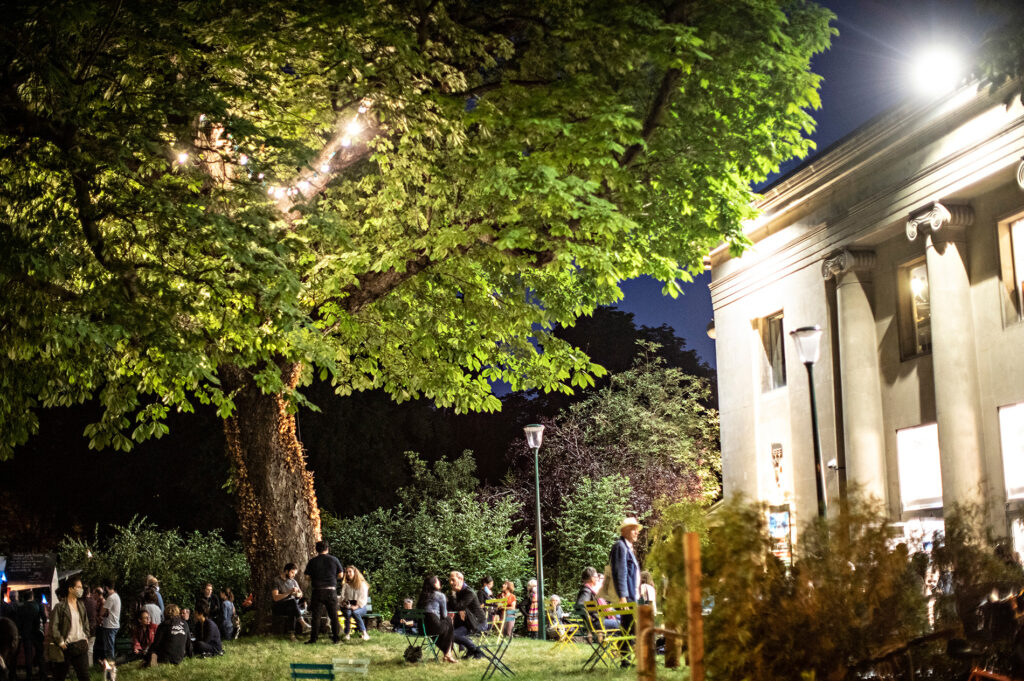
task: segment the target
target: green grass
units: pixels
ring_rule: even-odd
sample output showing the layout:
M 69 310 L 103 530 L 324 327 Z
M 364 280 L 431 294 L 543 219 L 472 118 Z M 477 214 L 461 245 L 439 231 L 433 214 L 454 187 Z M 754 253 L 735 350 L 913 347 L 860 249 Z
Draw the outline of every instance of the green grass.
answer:
M 371 660 L 368 678 L 385 681 L 478 681 L 486 669 L 487 661 L 461 660 L 455 665 L 430 661 L 410 664 L 403 661 L 402 654 L 407 644 L 403 635 L 371 631 L 371 641 L 354 640 L 333 646 L 327 638 L 312 646 L 277 638 L 247 638 L 225 644 L 225 655 L 217 658 L 185 660 L 180 666 L 163 665 L 150 669 L 142 669 L 137 662 L 119 667 L 118 681 L 290 681 L 290 662 L 331 662 L 333 658 L 366 658 Z M 510 681 L 534 681 L 574 677 L 582 681 L 612 679 L 636 679 L 636 668 L 611 670 L 602 666 L 592 672 L 582 672 L 582 666 L 590 651 L 586 644 L 553 653 L 554 644 L 516 638 L 503 659 L 517 675 Z M 674 681 L 688 681 L 686 670 L 666 670 L 660 667 L 658 678 Z M 354 681 L 364 676 L 346 675 Z M 497 673 L 495 680 L 504 679 Z

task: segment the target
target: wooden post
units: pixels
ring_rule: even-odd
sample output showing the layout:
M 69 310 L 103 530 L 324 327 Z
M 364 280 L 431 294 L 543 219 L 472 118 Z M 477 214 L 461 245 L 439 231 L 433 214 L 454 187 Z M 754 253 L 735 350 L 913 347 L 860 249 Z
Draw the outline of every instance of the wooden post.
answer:
M 688 628 L 688 652 L 690 663 L 690 681 L 704 681 L 704 651 L 702 613 L 700 539 L 698 533 L 688 531 L 684 536 L 686 581 L 688 596 L 687 600 Z
M 671 669 L 679 668 L 681 666 L 683 638 L 678 636 L 674 637 L 670 636 L 666 637 L 665 648 L 665 667 Z M 677 529 L 673 532 L 671 541 L 678 542 L 681 555 L 685 555 L 685 537 L 683 532 Z M 682 631 L 681 622 L 677 621 L 665 621 L 666 628 Z
M 637 609 L 637 619 L 635 623 L 637 659 L 638 679 L 645 681 L 656 681 L 656 659 L 655 640 L 653 606 L 649 604 L 640 604 Z

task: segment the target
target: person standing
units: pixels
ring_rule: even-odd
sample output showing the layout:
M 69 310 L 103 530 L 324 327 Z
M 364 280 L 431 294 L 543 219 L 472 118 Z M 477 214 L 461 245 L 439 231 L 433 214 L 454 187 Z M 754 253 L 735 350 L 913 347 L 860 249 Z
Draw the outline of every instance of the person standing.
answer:
M 25 662 L 26 676 L 27 680 L 32 678 L 32 669 L 36 658 L 37 648 L 35 635 L 41 630 L 41 610 L 39 602 L 35 600 L 33 590 L 29 589 L 21 592 L 18 606 L 15 611 L 15 620 L 20 637 L 23 657 Z M 43 672 L 40 668 L 40 677 Z
M 99 660 L 109 660 L 112 664 L 115 660 L 115 639 L 120 625 L 121 601 L 116 589 L 114 581 L 106 578 L 103 583 L 103 587 L 105 599 L 101 614 L 100 632 L 98 638 L 102 639 L 102 655 Z
M 612 576 L 612 586 L 619 603 L 635 603 L 638 598 L 638 592 L 640 581 L 640 570 L 639 563 L 634 550 L 634 545 L 642 528 L 640 524 L 635 517 L 626 517 L 620 525 L 620 536 L 613 545 L 609 558 Z M 620 618 L 620 625 L 621 631 L 628 634 L 633 632 L 633 619 L 631 615 L 623 614 Z M 623 665 L 627 664 L 624 660 Z
M 640 577 L 639 598 L 638 602 L 652 605 L 652 611 L 654 616 L 658 615 L 656 597 L 656 590 L 654 586 L 650 571 L 643 571 Z
M 84 598 L 86 609 L 89 617 L 90 629 L 89 647 L 88 658 L 90 667 L 100 659 L 103 643 L 101 639 L 98 643 L 97 638 L 102 620 L 100 615 L 104 604 L 102 589 L 98 586 L 85 589 L 86 595 Z
M 52 643 L 61 649 L 62 661 L 53 663 L 54 681 L 64 681 L 70 668 L 74 668 L 78 681 L 89 681 L 88 656 L 88 640 L 90 632 L 87 612 L 83 600 L 84 590 L 80 579 L 72 578 L 68 583 L 66 598 L 54 606 L 51 613 L 50 636 Z
M 536 579 L 530 579 L 528 583 L 527 594 L 524 599 L 523 608 L 523 612 L 526 623 L 527 632 L 530 638 L 537 638 L 539 629 L 539 609 L 540 605 L 538 601 L 538 584 Z
M 236 633 L 236 612 L 234 602 L 234 596 L 232 591 L 229 587 L 225 587 L 220 590 L 220 598 L 222 609 L 223 626 L 221 632 L 223 640 L 234 640 Z
M 212 583 L 206 582 L 197 598 L 194 611 L 198 612 L 205 605 L 208 614 L 208 618 L 216 622 L 219 628 L 223 628 L 223 612 L 221 602 L 214 592 Z
M 333 643 L 340 643 L 340 629 L 337 592 L 338 580 L 342 577 L 343 567 L 339 560 L 329 553 L 329 544 L 325 539 L 316 543 L 315 548 L 318 555 L 309 560 L 303 573 L 310 578 L 313 591 L 309 608 L 311 616 L 311 635 L 306 644 L 317 643 L 320 627 L 320 605 L 326 609 L 331 628 Z
M 162 595 L 160 592 L 159 580 L 152 575 L 147 575 L 146 580 L 146 589 L 152 589 L 156 592 L 157 604 L 161 613 L 161 622 L 165 607 Z

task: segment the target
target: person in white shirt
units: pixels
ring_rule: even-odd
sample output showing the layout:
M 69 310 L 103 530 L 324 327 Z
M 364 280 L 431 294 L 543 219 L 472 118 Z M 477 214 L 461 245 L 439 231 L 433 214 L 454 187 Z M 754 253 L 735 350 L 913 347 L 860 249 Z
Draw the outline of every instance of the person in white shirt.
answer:
M 99 659 L 114 662 L 115 658 L 115 639 L 120 625 L 121 601 L 113 581 L 109 579 L 104 581 L 103 585 L 105 596 L 104 604 L 101 614 L 99 638 L 103 641 L 102 655 Z

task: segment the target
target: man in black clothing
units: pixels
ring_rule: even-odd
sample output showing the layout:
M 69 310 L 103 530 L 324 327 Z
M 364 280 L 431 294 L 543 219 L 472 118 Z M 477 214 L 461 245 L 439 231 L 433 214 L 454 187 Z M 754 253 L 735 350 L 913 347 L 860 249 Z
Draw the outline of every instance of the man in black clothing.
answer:
M 458 571 L 451 571 L 449 578 L 451 592 L 448 598 L 448 611 L 453 614 L 454 635 L 452 640 L 467 651 L 467 656 L 476 659 L 483 657 L 481 650 L 473 643 L 470 636 L 481 631 L 486 625 L 486 618 L 476 595 L 471 587 L 466 584 L 462 573 Z
M 223 654 L 220 631 L 217 625 L 208 615 L 204 608 L 200 608 L 196 610 L 197 633 L 196 640 L 193 645 L 194 650 L 197 655 L 208 656 L 219 655 Z
M 311 578 L 312 593 L 309 609 L 312 622 L 311 638 L 305 643 L 312 644 L 318 640 L 320 625 L 320 605 L 326 608 L 331 627 L 333 643 L 340 643 L 340 627 L 338 611 L 337 594 L 338 579 L 342 577 L 343 567 L 339 560 L 329 553 L 329 545 L 327 541 L 319 541 L 314 545 L 318 555 L 308 562 L 303 574 Z

